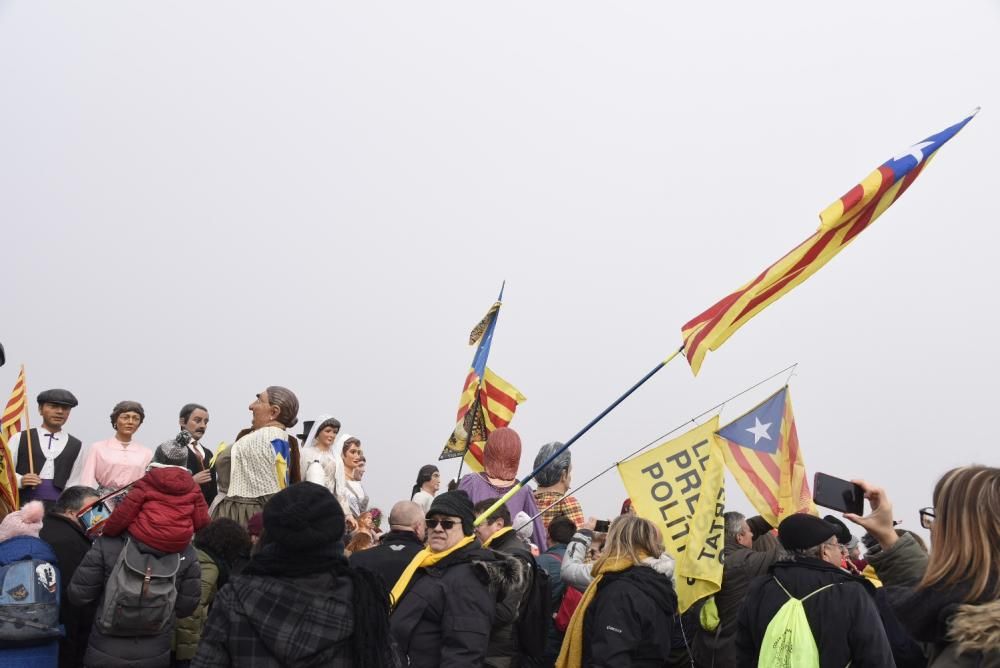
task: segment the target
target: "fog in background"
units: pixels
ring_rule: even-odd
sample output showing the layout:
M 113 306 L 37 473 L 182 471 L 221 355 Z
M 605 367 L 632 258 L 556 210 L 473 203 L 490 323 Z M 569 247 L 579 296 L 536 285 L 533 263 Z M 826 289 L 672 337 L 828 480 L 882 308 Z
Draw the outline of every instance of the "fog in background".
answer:
M 119 399 L 140 400 L 148 416 L 136 439 L 151 446 L 174 435 L 179 407 L 190 400 L 210 407 L 210 447 L 249 424 L 249 401 L 268 384 L 287 385 L 301 400 L 300 420 L 331 412 L 364 443 L 371 501 L 384 509 L 408 495 L 420 465 L 435 461 L 453 425 L 458 396 L 473 353 L 466 336 L 508 281 L 489 365 L 529 397 L 512 423 L 524 440 L 523 475 L 543 442 L 567 439 L 680 343 L 679 326 L 746 281 L 816 230 L 819 212 L 885 160 L 982 105 L 983 112 L 950 142 L 900 201 L 822 271 L 742 328 L 693 378 L 682 359 L 670 365 L 575 445 L 573 478 L 578 482 L 774 371 L 800 363 L 790 385 L 807 469 L 886 484 L 904 527 L 914 528 L 941 472 L 966 462 L 998 463 L 989 427 L 997 397 L 997 149 L 1000 138 L 1000 6 L 996 2 L 688 3 L 329 3 L 323 2 L 89 3 L 0 1 L 0 200 L 4 366 L 0 392 L 8 392 L 23 361 L 32 397 L 46 387 L 67 387 L 81 399 L 68 428 L 87 443 L 113 435 L 107 416 Z M 627 494 L 613 471 L 578 494 L 587 515 L 613 516 Z M 723 420 L 734 418 L 781 386 L 788 374 L 724 407 Z M 754 513 L 730 477 L 729 508 Z M 441 463 L 443 477 L 455 476 L 458 459 Z

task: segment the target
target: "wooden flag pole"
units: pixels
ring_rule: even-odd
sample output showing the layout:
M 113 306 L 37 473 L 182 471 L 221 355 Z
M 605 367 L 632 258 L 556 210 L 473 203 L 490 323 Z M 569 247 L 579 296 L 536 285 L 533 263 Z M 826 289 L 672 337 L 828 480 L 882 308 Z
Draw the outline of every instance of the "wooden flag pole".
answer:
M 475 520 L 474 525 L 479 526 L 491 515 L 519 491 L 541 471 L 545 468 L 595 425 L 640 387 L 684 350 L 683 346 L 658 364 L 610 405 L 565 443 L 562 447 L 557 450 L 545 461 L 527 476 L 519 481 L 505 494 Z
M 455 479 L 456 485 L 461 479 L 463 465 L 465 457 L 469 454 L 469 450 L 475 430 L 478 417 L 481 411 L 481 391 L 483 382 L 482 378 L 477 386 L 476 395 L 473 405 L 470 410 L 474 411 L 469 431 L 466 436 L 465 450 L 460 460 L 460 465 Z
M 27 435 L 28 445 L 28 449 L 29 473 L 34 475 L 35 473 L 33 458 L 33 445 L 31 431 L 29 413 L 30 397 L 28 389 L 24 366 L 22 363 L 21 368 L 21 373 L 24 380 L 24 390 L 25 404 L 24 408 L 25 420 L 25 430 Z

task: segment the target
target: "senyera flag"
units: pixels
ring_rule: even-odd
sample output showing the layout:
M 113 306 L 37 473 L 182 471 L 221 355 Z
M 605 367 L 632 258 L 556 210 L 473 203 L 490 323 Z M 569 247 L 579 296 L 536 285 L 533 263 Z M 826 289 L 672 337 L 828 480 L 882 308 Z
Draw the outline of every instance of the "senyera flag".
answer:
M 16 477 L 8 444 L 9 439 L 22 429 L 22 424 L 26 411 L 27 399 L 25 374 L 23 366 L 0 419 L 0 463 L 2 467 L 0 474 L 0 514 L 17 509 L 19 501 Z
M 519 404 L 527 400 L 517 389 L 486 366 L 501 304 L 503 292 L 502 288 L 498 299 L 471 332 L 469 345 L 479 344 L 466 378 L 458 407 L 455 426 L 440 456 L 441 460 L 464 456 L 464 463 L 474 471 L 483 471 L 483 449 L 487 435 L 496 428 L 505 427 L 510 423 Z
M 814 273 L 850 243 L 895 201 L 899 198 L 920 174 L 939 148 L 961 130 L 978 113 L 978 108 L 962 121 L 918 143 L 884 163 L 820 214 L 821 225 L 815 233 L 748 283 L 685 324 L 682 329 L 685 353 L 693 373 L 697 374 L 707 352 L 718 348 L 747 321 Z

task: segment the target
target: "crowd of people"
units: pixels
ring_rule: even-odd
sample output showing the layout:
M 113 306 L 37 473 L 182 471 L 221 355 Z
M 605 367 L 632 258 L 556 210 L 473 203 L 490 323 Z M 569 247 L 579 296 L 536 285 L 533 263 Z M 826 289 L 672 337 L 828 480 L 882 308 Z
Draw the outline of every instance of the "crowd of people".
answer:
M 77 399 L 67 390 L 47 390 L 37 396 L 41 427 L 13 435 L 8 444 L 21 500 L 0 522 L 0 665 L 117 667 L 286 666 L 443 667 L 714 666 L 1000 667 L 1000 512 L 1000 469 L 970 465 L 944 473 L 918 517 L 932 537 L 929 551 L 917 534 L 896 528 L 894 508 L 884 488 L 858 480 L 872 509 L 866 516 L 789 515 L 774 527 L 761 518 L 726 511 L 722 589 L 681 613 L 674 564 L 657 523 L 638 516 L 628 500 L 610 522 L 587 518 L 571 490 L 572 458 L 566 449 L 538 473 L 535 488 L 525 487 L 494 509 L 498 499 L 514 488 L 522 461 L 522 440 L 512 428 L 494 429 L 486 439 L 482 471 L 468 473 L 444 491 L 437 466 L 423 466 L 384 519 L 363 488 L 366 461 L 363 444 L 329 414 L 305 423 L 301 435 L 291 433 L 298 423 L 298 399 L 289 389 L 274 385 L 259 392 L 250 405 L 251 425 L 215 454 L 201 443 L 209 422 L 208 408 L 189 402 L 178 412 L 178 433 L 151 450 L 134 441 L 146 413 L 139 402 L 120 401 L 110 414 L 114 437 L 85 446 L 65 429 Z M 549 460 L 562 444 L 546 443 L 534 459 L 536 467 Z

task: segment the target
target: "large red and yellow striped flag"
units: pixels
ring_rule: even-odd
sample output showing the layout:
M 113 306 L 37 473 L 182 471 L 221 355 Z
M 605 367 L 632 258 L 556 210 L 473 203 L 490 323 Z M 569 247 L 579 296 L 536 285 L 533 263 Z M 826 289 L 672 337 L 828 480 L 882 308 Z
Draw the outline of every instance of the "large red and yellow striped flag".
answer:
M 10 438 L 22 429 L 22 422 L 25 418 L 27 403 L 25 372 L 22 366 L 16 382 L 2 415 L 0 419 L 0 454 L 2 469 L 0 473 L 0 501 L 7 508 L 1 508 L 0 512 L 14 510 L 18 507 L 18 491 L 16 477 L 10 452 L 7 446 Z
M 685 324 L 682 329 L 685 352 L 693 373 L 697 374 L 707 352 L 718 348 L 734 333 L 755 315 L 813 274 L 850 243 L 905 192 L 939 148 L 965 126 L 975 115 L 978 109 L 965 119 L 915 145 L 902 154 L 887 161 L 820 214 L 820 227 L 815 233 L 748 283 Z
M 526 400 L 525 396 L 511 384 L 486 367 L 481 386 L 477 374 L 470 369 L 461 397 L 456 418 L 456 426 L 445 447 L 440 459 L 465 455 L 465 466 L 476 472 L 483 470 L 483 449 L 487 435 L 495 429 L 508 426 L 513 418 L 518 406 Z
M 727 466 L 757 512 L 775 528 L 784 517 L 797 512 L 816 513 L 796 429 L 789 390 L 786 386 L 747 413 L 720 429 L 717 433 L 726 445 L 723 450 Z

